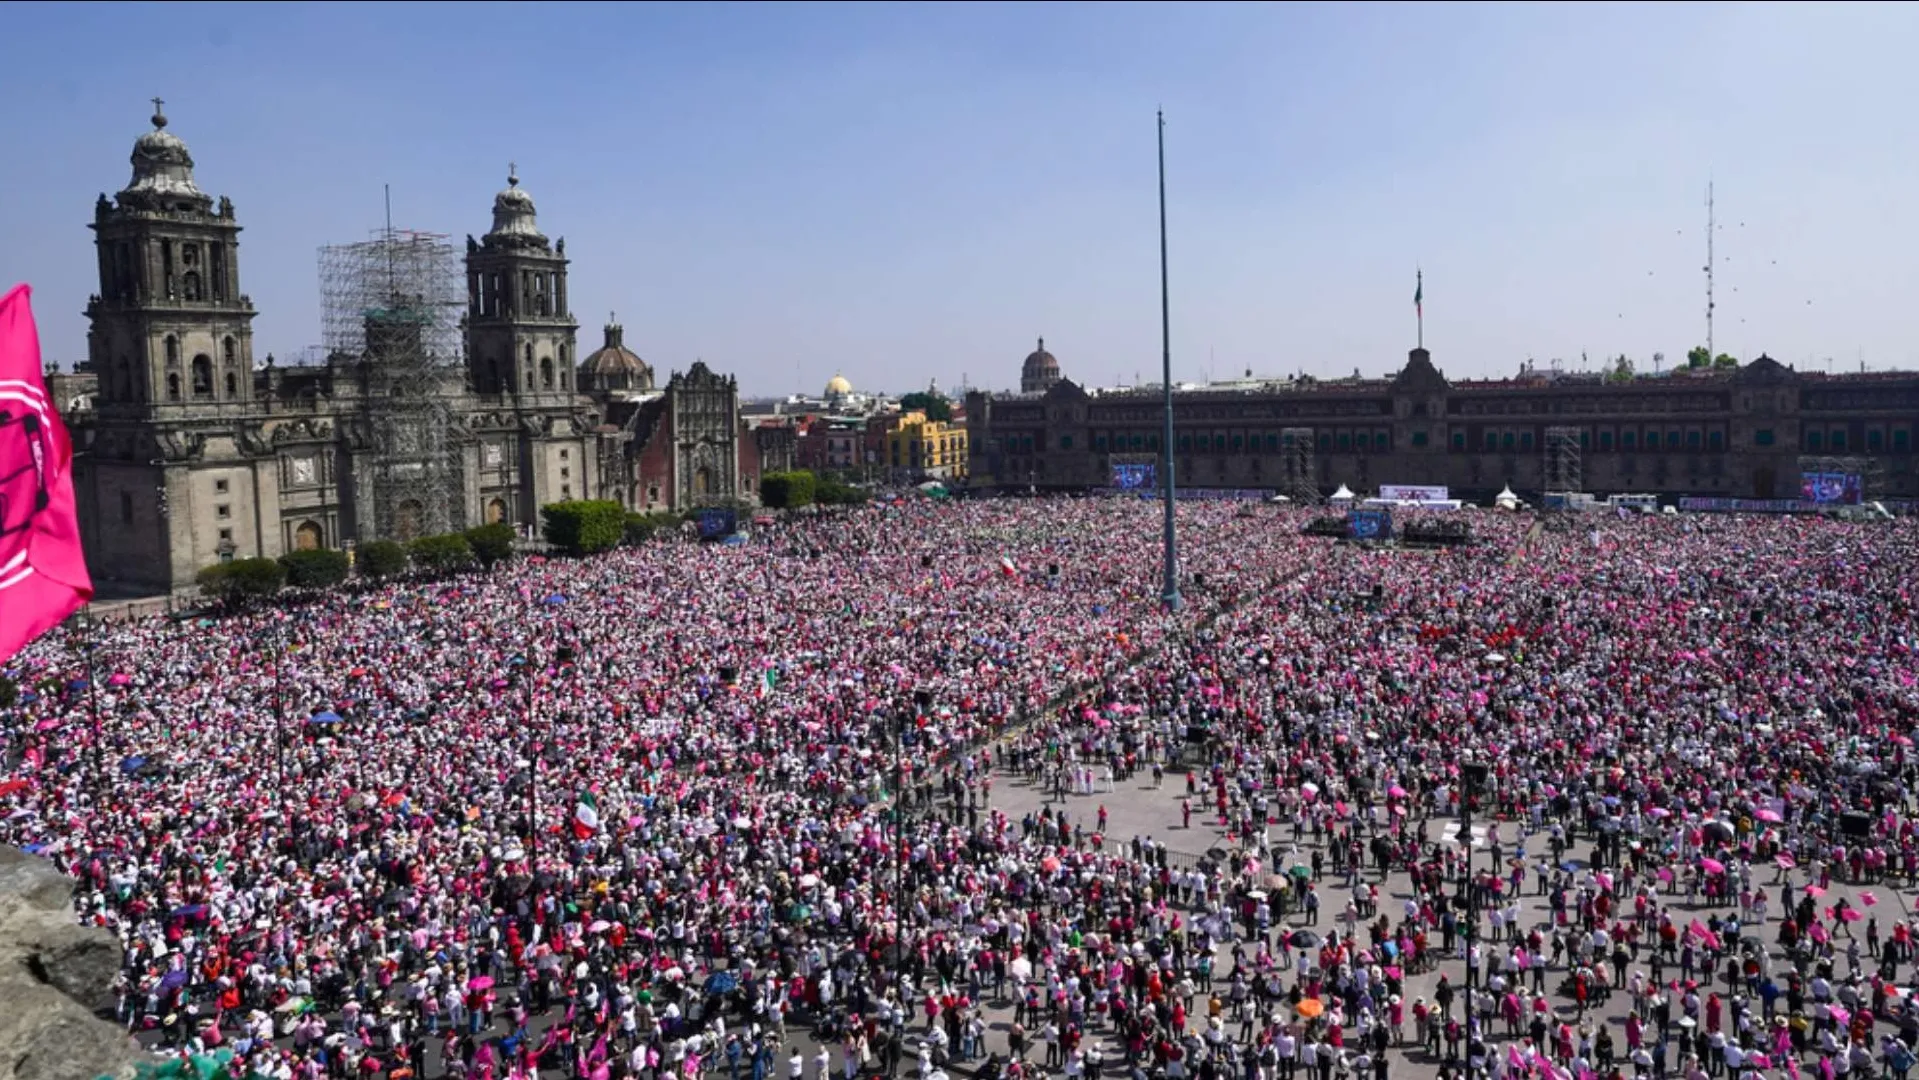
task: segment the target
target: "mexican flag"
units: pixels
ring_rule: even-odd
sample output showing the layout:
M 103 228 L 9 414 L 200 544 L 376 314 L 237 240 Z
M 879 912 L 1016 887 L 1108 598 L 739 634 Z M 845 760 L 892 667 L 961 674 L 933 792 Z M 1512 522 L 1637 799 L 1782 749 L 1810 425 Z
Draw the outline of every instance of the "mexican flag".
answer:
M 1423 271 L 1416 274 L 1416 289 L 1413 303 L 1414 302 L 1417 314 L 1423 315 Z
M 572 831 L 577 839 L 584 840 L 591 838 L 600 831 L 601 823 L 595 796 L 589 791 L 584 791 L 579 796 L 572 818 Z
M 758 696 L 764 698 L 771 694 L 777 686 L 778 678 L 775 668 L 770 665 L 763 670 Z

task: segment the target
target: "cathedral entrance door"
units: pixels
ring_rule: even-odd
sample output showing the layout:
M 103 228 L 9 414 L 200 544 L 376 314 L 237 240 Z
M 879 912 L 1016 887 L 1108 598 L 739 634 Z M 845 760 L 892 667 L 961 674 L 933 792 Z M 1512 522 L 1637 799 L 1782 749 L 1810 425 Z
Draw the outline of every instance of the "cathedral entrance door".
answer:
M 323 546 L 323 533 L 321 527 L 316 523 L 310 520 L 304 522 L 295 529 L 294 544 L 295 550 L 302 551 L 317 550 Z
M 395 535 L 393 539 L 403 543 L 419 538 L 421 534 L 424 507 L 418 500 L 403 500 L 396 508 L 395 519 Z
M 694 493 L 697 497 L 712 494 L 712 469 L 703 466 L 695 470 L 694 477 Z

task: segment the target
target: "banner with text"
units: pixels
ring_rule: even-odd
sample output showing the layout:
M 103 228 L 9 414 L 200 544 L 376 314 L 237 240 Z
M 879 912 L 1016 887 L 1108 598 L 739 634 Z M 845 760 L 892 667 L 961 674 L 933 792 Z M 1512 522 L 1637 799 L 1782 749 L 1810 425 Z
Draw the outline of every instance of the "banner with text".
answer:
M 1380 485 L 1378 497 L 1383 500 L 1417 503 L 1436 502 L 1444 502 L 1449 500 L 1449 489 L 1445 486 L 1419 485 Z

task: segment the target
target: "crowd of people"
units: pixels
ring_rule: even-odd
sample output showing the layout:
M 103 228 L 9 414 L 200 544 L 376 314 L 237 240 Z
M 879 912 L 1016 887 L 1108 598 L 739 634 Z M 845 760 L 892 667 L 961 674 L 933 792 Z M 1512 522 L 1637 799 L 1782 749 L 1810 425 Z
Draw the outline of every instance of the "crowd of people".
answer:
M 1904 898 L 1919 871 L 1912 735 L 1919 724 L 1919 528 L 1779 518 L 1593 516 L 1561 530 L 1524 515 L 1470 513 L 1479 544 L 1443 551 L 1396 551 L 1299 537 L 1306 513 L 1233 503 L 1180 507 L 1184 605 L 1162 609 L 1153 503 L 1040 499 L 893 504 L 767 527 L 738 547 L 666 539 L 587 560 L 522 558 L 490 571 L 320 595 L 253 611 L 63 629 L 10 662 L 0 833 L 74 876 L 77 917 L 118 932 L 126 947 L 117 1018 L 161 1054 L 231 1049 L 234 1071 L 277 1077 L 830 1077 L 899 1070 L 1257 1080 L 1383 1080 L 1394 1070 L 1507 1079 L 1905 1074 L 1919 1031 L 1898 976 L 1916 959 Z M 1131 801 L 1161 829 L 1107 830 Z

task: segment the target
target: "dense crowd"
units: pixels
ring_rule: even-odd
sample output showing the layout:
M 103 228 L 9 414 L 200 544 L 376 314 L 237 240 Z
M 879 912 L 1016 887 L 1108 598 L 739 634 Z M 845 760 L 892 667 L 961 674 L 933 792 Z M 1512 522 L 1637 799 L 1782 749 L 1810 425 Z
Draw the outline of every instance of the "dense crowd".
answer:
M 1911 740 L 1919 721 L 1919 528 L 1780 519 L 1594 517 L 1554 530 L 1525 515 L 1469 514 L 1481 544 L 1451 551 L 1387 551 L 1299 538 L 1302 515 L 1258 505 L 1182 506 L 1183 609 L 1161 610 L 1154 505 L 1128 500 L 897 504 L 768 528 L 740 547 L 663 541 L 585 561 L 524 559 L 491 572 L 335 594 L 249 613 L 56 632 L 12 663 L 0 832 L 74 875 L 79 918 L 116 930 L 127 944 L 118 1018 L 163 1053 L 227 1046 L 253 1071 L 280 1076 L 821 1078 L 893 1067 L 1267 1080 L 1383 1079 L 1394 1066 L 1497 1077 L 1905 1074 L 1919 1030 L 1897 977 L 1915 957 L 1902 894 L 1919 874 Z M 1154 797 L 1209 850 L 1168 851 L 1168 836 L 1107 834 L 1107 802 Z M 1006 810 L 1014 786 L 1050 797 L 1042 809 Z

